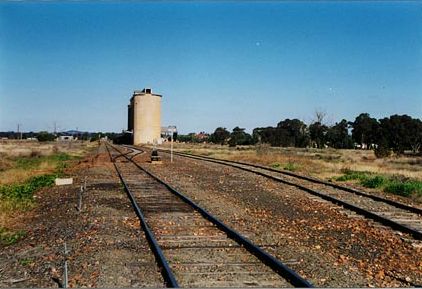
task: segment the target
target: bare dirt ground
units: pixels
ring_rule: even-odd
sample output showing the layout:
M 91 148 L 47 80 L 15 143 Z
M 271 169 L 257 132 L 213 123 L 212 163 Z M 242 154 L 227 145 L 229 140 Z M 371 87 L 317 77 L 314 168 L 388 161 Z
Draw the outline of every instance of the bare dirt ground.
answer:
M 98 155 L 95 153 L 86 158 L 73 168 L 67 171 L 68 175 L 74 177 L 75 186 L 44 189 L 36 194 L 37 207 L 29 212 L 13 216 L 9 220 L 8 227 L 15 230 L 24 230 L 28 233 L 25 238 L 13 245 L 1 248 L 0 257 L 0 287 L 56 287 L 63 281 L 64 247 L 65 241 L 69 251 L 68 255 L 69 287 L 163 287 L 162 279 L 148 245 L 140 229 L 139 223 L 115 173 L 106 151 L 100 149 Z M 82 213 L 76 210 L 79 187 L 85 177 L 87 178 L 87 191 L 84 196 Z
M 162 177 L 172 185 L 204 207 L 223 221 L 261 245 L 317 286 L 324 287 L 402 287 L 422 284 L 422 258 L 421 243 L 404 238 L 388 229 L 375 225 L 371 221 L 349 216 L 342 210 L 328 203 L 316 201 L 300 190 L 239 170 L 209 163 L 177 157 L 175 162 L 170 164 L 167 154 L 163 154 L 164 165 L 149 165 L 150 169 Z

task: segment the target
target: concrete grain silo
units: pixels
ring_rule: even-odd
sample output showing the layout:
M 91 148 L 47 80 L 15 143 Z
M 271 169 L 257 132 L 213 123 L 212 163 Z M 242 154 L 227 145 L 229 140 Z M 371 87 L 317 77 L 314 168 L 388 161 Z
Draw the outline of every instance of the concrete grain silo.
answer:
M 128 130 L 133 131 L 133 144 L 137 145 L 140 144 L 148 144 L 161 143 L 161 100 L 162 96 L 157 94 L 153 94 L 149 88 L 146 88 L 141 91 L 134 91 L 128 107 Z

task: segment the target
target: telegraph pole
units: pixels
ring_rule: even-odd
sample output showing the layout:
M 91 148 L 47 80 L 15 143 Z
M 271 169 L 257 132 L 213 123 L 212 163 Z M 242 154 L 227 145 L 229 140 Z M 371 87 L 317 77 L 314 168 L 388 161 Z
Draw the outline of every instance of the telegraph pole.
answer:
M 21 124 L 18 123 L 17 126 L 17 132 L 19 136 L 20 140 L 22 140 L 22 132 L 20 132 L 20 128 Z

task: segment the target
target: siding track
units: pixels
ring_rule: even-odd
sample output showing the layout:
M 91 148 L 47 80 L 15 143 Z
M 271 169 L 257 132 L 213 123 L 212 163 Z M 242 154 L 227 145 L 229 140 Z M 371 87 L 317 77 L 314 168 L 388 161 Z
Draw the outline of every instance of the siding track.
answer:
M 422 240 L 422 209 L 397 202 L 350 188 L 331 183 L 305 176 L 300 175 L 287 171 L 281 171 L 259 165 L 236 161 L 232 161 L 203 156 L 176 152 L 172 152 L 177 156 L 210 162 L 228 166 L 251 172 L 278 182 L 293 186 L 326 201 L 334 203 L 358 214 L 382 224 L 402 233 L 407 233 L 417 240 Z M 162 152 L 169 153 L 167 150 L 159 150 Z
M 139 149 L 129 148 L 131 152 L 123 151 L 128 149 L 107 144 L 108 151 L 127 194 L 140 221 L 151 248 L 162 271 L 163 277 L 168 287 L 300 287 L 313 287 L 311 284 L 281 262 L 240 234 L 228 227 L 191 200 L 151 173 L 141 165 L 131 159 L 143 151 Z

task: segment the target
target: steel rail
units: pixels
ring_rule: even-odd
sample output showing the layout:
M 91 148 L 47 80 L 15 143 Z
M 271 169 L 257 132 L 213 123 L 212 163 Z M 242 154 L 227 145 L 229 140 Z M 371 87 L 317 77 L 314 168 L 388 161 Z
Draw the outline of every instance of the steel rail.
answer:
M 258 246 L 254 244 L 248 239 L 226 225 L 190 199 L 153 174 L 151 172 L 125 156 L 130 161 L 138 168 L 166 187 L 171 192 L 183 201 L 191 206 L 205 218 L 211 222 L 227 234 L 227 236 L 243 246 L 251 253 L 260 259 L 260 260 L 271 268 L 295 287 L 308 288 L 314 287 L 311 283 L 303 278 L 294 271 L 270 254 L 268 253 Z M 116 147 L 112 146 L 116 151 L 121 152 Z
M 160 247 L 151 230 L 147 224 L 145 217 L 135 199 L 121 173 L 116 164 L 113 162 L 114 166 L 119 177 L 121 181 L 124 186 L 125 191 L 134 209 L 136 214 L 140 221 L 141 226 L 144 232 L 151 249 L 153 252 L 158 263 L 161 268 L 161 273 L 167 286 L 173 288 L 179 288 L 176 278 L 169 265 Z M 130 160 L 126 154 L 122 154 L 119 150 L 120 155 Z M 111 153 L 107 145 L 106 146 L 107 150 L 111 158 Z
M 377 196 L 369 194 L 359 190 L 344 186 L 325 181 L 310 177 L 283 170 L 279 170 L 271 168 L 261 165 L 238 161 L 229 160 L 213 158 L 211 157 L 179 152 L 172 152 L 177 155 L 191 158 L 206 159 L 219 161 L 238 164 L 241 165 L 249 166 L 265 170 L 279 173 L 294 177 L 308 181 L 321 184 L 332 187 L 337 189 L 346 191 L 361 196 L 367 197 L 377 201 L 383 202 L 398 208 L 410 211 L 410 212 L 422 215 L 422 208 L 415 207 Z M 160 149 L 161 152 L 169 153 L 169 151 Z
M 323 199 L 344 207 L 366 217 L 367 217 L 392 228 L 395 230 L 403 232 L 411 235 L 418 240 L 422 240 L 422 232 L 416 230 L 405 225 L 401 224 L 369 211 L 334 197 L 321 193 L 317 191 L 295 183 L 261 172 L 246 168 L 238 166 L 239 165 L 248 165 L 238 163 L 238 165 L 230 163 L 232 161 L 220 160 L 212 158 L 200 157 L 189 155 L 180 155 L 182 156 L 205 161 L 226 165 L 232 167 L 238 168 L 245 171 L 251 172 L 264 177 L 286 184 L 292 186 L 296 187 L 311 194 L 319 197 Z

